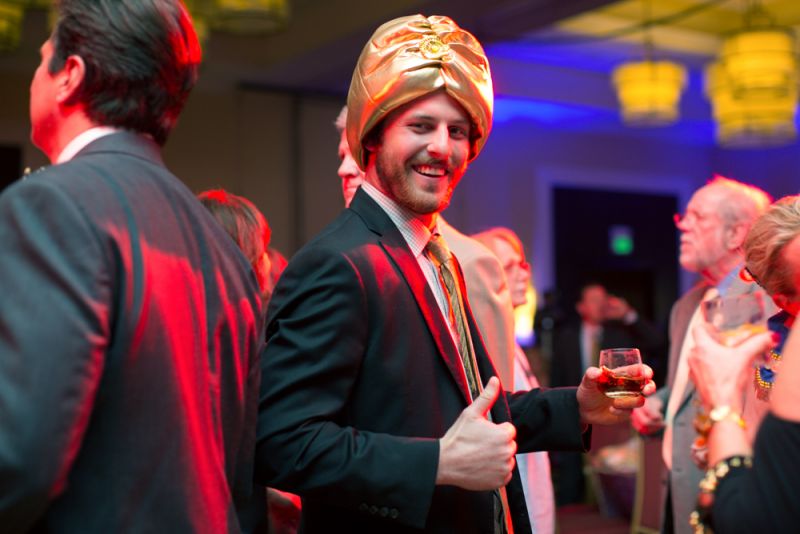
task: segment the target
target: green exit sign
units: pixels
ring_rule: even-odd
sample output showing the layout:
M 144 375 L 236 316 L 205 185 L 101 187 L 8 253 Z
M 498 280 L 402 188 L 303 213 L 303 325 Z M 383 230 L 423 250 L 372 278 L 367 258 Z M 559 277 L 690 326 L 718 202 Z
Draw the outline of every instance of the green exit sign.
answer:
M 609 245 L 611 253 L 618 256 L 626 256 L 632 254 L 634 247 L 634 241 L 632 228 L 625 225 L 614 225 L 609 228 Z

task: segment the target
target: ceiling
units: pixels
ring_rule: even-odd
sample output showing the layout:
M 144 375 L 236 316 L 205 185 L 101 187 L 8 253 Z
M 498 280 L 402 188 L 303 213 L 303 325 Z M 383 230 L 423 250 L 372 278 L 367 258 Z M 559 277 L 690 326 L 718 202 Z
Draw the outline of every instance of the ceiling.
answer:
M 284 31 L 259 39 L 213 34 L 206 45 L 206 69 L 202 77 L 207 85 L 236 83 L 264 87 L 345 96 L 357 55 L 375 28 L 390 18 L 413 13 L 446 14 L 476 35 L 486 48 L 492 66 L 499 119 L 522 115 L 553 128 L 610 133 L 631 133 L 619 121 L 616 98 L 609 81 L 612 69 L 621 62 L 643 58 L 643 20 L 653 21 L 649 34 L 657 57 L 679 61 L 689 69 L 689 83 L 681 104 L 681 123 L 640 133 L 687 143 L 713 144 L 713 128 L 709 106 L 703 94 L 703 67 L 715 57 L 724 36 L 744 26 L 743 13 L 755 0 L 380 0 L 291 0 L 291 21 Z M 800 0 L 763 0 L 761 4 L 779 25 L 800 29 Z
M 427 15 L 440 14 L 447 15 L 472 32 L 484 43 L 519 38 L 534 30 L 546 27 L 567 17 L 608 4 L 609 0 L 395 0 L 289 0 L 291 12 L 290 21 L 286 28 L 272 35 L 260 38 L 243 37 L 213 33 L 206 45 L 207 68 L 214 76 L 205 76 L 221 82 L 234 78 L 244 83 L 280 88 L 328 93 L 346 93 L 356 60 L 364 44 L 379 25 L 395 17 L 419 13 Z
M 378 25 L 394 17 L 415 13 L 448 15 L 473 33 L 488 48 L 509 52 L 515 48 L 517 57 L 529 62 L 541 61 L 553 64 L 605 70 L 623 60 L 641 56 L 643 33 L 640 29 L 646 14 L 656 23 L 650 32 L 658 56 L 677 57 L 693 66 L 701 66 L 715 54 L 724 35 L 742 27 L 744 11 L 754 0 L 493 0 L 302 0 L 290 0 L 291 20 L 284 30 L 263 38 L 239 37 L 213 33 L 206 46 L 207 58 L 224 79 L 230 75 L 247 82 L 277 87 L 327 92 L 344 92 L 360 49 Z M 800 0 L 762 0 L 762 4 L 781 25 L 800 26 Z

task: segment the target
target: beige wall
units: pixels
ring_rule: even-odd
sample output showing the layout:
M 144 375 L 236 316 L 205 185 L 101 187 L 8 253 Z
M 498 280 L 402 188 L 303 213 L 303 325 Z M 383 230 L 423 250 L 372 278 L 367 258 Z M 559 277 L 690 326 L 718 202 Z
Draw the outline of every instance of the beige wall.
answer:
M 332 123 L 341 105 L 336 98 L 305 97 L 286 93 L 253 89 L 237 89 L 229 93 L 196 93 L 192 95 L 177 127 L 165 150 L 165 158 L 169 167 L 195 192 L 214 187 L 222 187 L 251 199 L 264 212 L 273 230 L 273 246 L 286 254 L 291 254 L 335 216 L 342 209 L 336 174 L 336 134 Z
M 165 159 L 169 167 L 195 192 L 214 187 L 222 187 L 251 199 L 265 214 L 273 230 L 273 246 L 286 254 L 292 254 L 336 216 L 343 207 L 336 169 L 338 165 L 336 150 L 337 136 L 333 123 L 343 102 L 336 97 L 318 97 L 255 89 L 237 89 L 229 93 L 195 93 L 191 97 L 177 127 L 165 149 Z

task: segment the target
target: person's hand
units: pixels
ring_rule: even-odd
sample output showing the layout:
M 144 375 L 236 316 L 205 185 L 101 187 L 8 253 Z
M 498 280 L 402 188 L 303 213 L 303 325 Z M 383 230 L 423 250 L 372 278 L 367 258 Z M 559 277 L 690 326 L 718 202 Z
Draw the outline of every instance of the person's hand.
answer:
M 623 320 L 624 318 L 632 309 L 628 303 L 622 298 L 611 295 L 609 295 L 606 300 L 605 311 L 605 316 L 606 320 Z
M 706 440 L 702 437 L 697 437 L 692 443 L 690 450 L 690 455 L 693 462 L 702 472 L 708 469 L 708 448 Z
M 644 405 L 645 397 L 655 392 L 655 385 L 652 380 L 653 372 L 649 366 L 642 364 L 642 368 L 646 383 L 641 395 L 633 397 L 608 398 L 598 387 L 598 379 L 603 372 L 597 367 L 589 367 L 585 373 L 577 393 L 581 422 L 585 424 L 595 424 L 608 425 L 627 420 L 630 416 L 631 411 L 635 408 Z
M 633 428 L 639 433 L 643 435 L 651 435 L 661 430 L 665 427 L 665 423 L 663 413 L 663 400 L 657 396 L 651 396 L 646 398 L 644 404 L 640 407 L 634 409 L 631 414 L 631 420 Z
M 731 347 L 724 346 L 717 342 L 709 331 L 710 326 L 705 324 L 695 325 L 692 332 L 696 343 L 688 358 L 691 378 L 704 404 L 709 407 L 729 405 L 737 412 L 741 411 L 743 394 L 753 379 L 753 361 L 762 356 L 775 345 L 771 332 L 765 332 L 751 336 L 738 345 Z
M 469 490 L 478 491 L 493 490 L 506 485 L 510 480 L 515 461 L 514 457 L 517 447 L 515 440 L 517 429 L 510 423 L 495 424 L 487 420 L 486 415 L 497 399 L 500 392 L 500 383 L 497 377 L 492 377 L 479 397 L 469 406 L 463 410 L 459 417 L 440 440 L 440 454 L 436 481 L 436 485 L 453 485 Z

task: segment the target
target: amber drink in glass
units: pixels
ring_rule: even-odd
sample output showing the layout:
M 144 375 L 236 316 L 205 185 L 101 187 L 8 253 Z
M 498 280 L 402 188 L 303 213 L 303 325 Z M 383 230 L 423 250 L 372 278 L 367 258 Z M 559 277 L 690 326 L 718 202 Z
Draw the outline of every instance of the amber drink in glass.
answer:
M 598 386 L 605 395 L 612 398 L 640 396 L 646 382 L 639 349 L 634 348 L 613 348 L 600 351 L 599 364 L 602 373 L 598 380 Z

